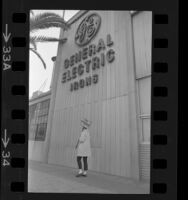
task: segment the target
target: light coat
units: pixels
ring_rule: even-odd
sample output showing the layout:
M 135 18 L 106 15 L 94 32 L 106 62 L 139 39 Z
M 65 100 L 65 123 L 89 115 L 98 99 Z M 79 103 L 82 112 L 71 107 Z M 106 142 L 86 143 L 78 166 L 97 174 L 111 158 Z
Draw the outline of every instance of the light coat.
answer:
M 88 129 L 84 129 L 81 133 L 80 137 L 79 138 L 79 142 L 77 150 L 77 156 L 81 156 L 82 157 L 86 156 L 88 156 L 86 157 L 91 156 L 91 150 L 90 139 L 90 135 Z

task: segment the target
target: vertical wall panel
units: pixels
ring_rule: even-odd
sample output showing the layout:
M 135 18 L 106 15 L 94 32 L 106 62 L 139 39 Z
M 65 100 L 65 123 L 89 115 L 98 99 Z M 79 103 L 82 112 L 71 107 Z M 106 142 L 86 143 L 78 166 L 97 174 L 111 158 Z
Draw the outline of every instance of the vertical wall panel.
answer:
M 142 179 L 149 179 L 150 173 L 150 160 L 149 162 L 150 154 L 150 123 L 151 101 L 151 50 L 152 28 L 152 12 L 140 12 L 133 17 L 134 48 L 135 54 L 136 74 L 138 87 L 139 107 L 138 114 L 138 118 L 140 125 L 139 133 L 140 137 L 140 149 L 139 147 L 140 153 L 139 157 L 140 165 L 140 175 Z M 141 46 L 143 48 L 138 48 Z
M 73 131 L 75 129 L 73 128 L 75 120 L 74 117 L 74 112 L 75 112 L 73 108 L 74 107 L 70 107 L 71 116 L 70 119 L 70 134 L 69 132 L 70 136 L 70 148 L 74 149 L 73 148 L 73 144 L 74 138 L 73 140 L 74 136 L 73 137 L 74 133 Z
M 108 125 L 107 127 L 108 119 L 108 115 L 107 111 L 108 111 L 107 101 L 104 101 L 104 105 L 103 105 L 105 109 L 104 110 L 105 114 L 104 112 L 104 128 L 105 126 L 104 130 L 104 134 L 103 132 L 104 136 L 104 142 L 103 140 L 104 149 L 104 168 L 105 172 L 107 172 L 108 158 L 107 153 L 108 155 L 108 148 L 107 150 L 108 142 L 108 135 L 107 137 L 108 129 Z
M 106 159 L 105 154 L 106 156 L 105 147 L 105 137 L 106 127 L 107 129 L 106 124 L 106 101 L 103 101 L 102 104 L 102 110 L 101 108 L 102 112 L 102 137 L 101 142 L 102 140 L 101 146 L 103 147 L 101 147 L 100 162 L 100 170 L 103 172 L 105 172 L 105 167 Z
M 120 155 L 120 144 L 121 140 L 120 133 L 120 122 L 121 118 L 119 117 L 120 103 L 120 99 L 119 97 L 114 100 L 116 101 L 115 108 L 115 112 L 116 124 L 115 128 L 116 132 L 115 130 L 116 134 L 115 133 L 116 141 L 116 146 L 115 148 L 116 150 L 115 159 L 116 164 L 117 162 L 115 170 L 115 174 L 120 175 L 121 158 Z
M 120 136 L 120 140 L 121 138 L 120 143 L 120 172 L 121 176 L 124 176 L 125 175 L 124 170 L 125 170 L 124 165 L 125 155 L 125 151 L 124 146 L 125 148 L 124 137 L 124 125 L 125 121 L 124 117 L 123 112 L 120 111 L 123 109 L 122 105 L 123 107 L 122 96 L 120 99 L 119 113 L 120 117 L 119 116 L 120 120 L 120 134 L 119 132 Z
M 99 138 L 98 145 L 101 149 L 102 143 L 102 110 L 103 112 L 102 107 L 102 103 L 100 100 L 98 103 L 98 132 Z
M 108 99 L 106 102 L 107 106 L 106 115 L 107 120 L 106 125 L 107 129 L 106 130 L 105 142 L 106 150 L 106 159 L 107 157 L 106 162 L 106 170 L 109 174 L 110 172 L 110 150 L 111 146 L 110 142 L 111 138 L 110 137 L 110 133 L 111 127 L 109 126 L 110 122 L 110 111 L 109 113 L 110 109 L 110 102 Z
M 142 125 L 143 131 L 142 129 L 143 133 L 143 141 L 148 142 L 150 142 L 151 137 L 150 136 L 150 129 L 151 131 L 150 124 L 150 118 L 145 118 L 143 119 L 142 120 Z
M 136 68 L 136 77 L 142 77 L 146 75 L 151 74 L 151 48 L 152 28 L 152 13 L 150 12 L 140 12 L 133 17 L 133 25 L 134 45 L 135 56 Z
M 107 66 L 104 67 L 102 73 L 103 71 L 102 76 L 103 74 L 102 78 L 103 76 L 102 80 L 103 84 L 102 89 L 103 87 L 102 92 L 103 100 L 106 100 L 107 96 Z
M 98 123 L 99 117 L 98 119 L 98 114 L 100 111 L 98 109 L 98 102 L 95 102 L 94 106 L 95 104 L 94 109 L 94 122 L 97 124 L 93 127 L 95 127 L 94 131 L 95 137 L 95 148 L 98 148 L 99 142 L 97 141 L 99 141 L 98 126 L 99 124 Z
M 112 99 L 111 100 L 111 155 L 110 153 L 111 159 L 111 172 L 112 174 L 116 174 L 116 170 L 118 162 L 117 164 L 116 160 L 116 134 L 119 134 L 116 131 L 116 107 L 115 102 L 116 104 L 116 99 L 114 98 Z
M 105 67 L 107 68 L 107 74 L 106 72 L 107 77 L 106 81 L 107 79 L 107 94 L 106 98 L 108 99 L 112 96 L 110 96 L 111 84 L 110 70 L 110 66 Z
M 95 145 L 95 134 L 94 133 L 95 125 L 91 125 L 93 126 L 90 128 L 91 136 L 91 147 L 94 147 Z M 94 107 L 94 103 L 92 103 L 90 104 L 91 108 L 91 119 L 90 119 L 93 123 L 94 121 L 94 109 L 95 111 Z
M 151 108 L 151 77 L 148 77 L 138 80 L 139 89 L 140 105 L 141 113 L 144 114 L 150 114 Z
M 99 94 L 97 95 L 99 95 L 97 100 L 100 101 L 102 101 L 103 95 L 103 79 L 104 71 L 103 73 L 104 67 L 103 67 L 99 70 L 101 70 L 101 73 L 99 75 L 99 80 L 98 84 L 99 88 L 99 92 L 98 90 Z

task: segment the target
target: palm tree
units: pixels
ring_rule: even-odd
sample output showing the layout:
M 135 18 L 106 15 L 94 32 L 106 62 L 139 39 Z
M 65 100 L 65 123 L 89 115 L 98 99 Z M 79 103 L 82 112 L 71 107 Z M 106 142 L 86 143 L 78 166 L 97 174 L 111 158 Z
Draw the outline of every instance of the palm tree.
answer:
M 36 54 L 43 64 L 43 65 L 46 70 L 46 64 L 41 56 L 37 51 L 37 47 L 36 43 L 39 42 L 59 42 L 62 44 L 66 42 L 67 40 L 66 38 L 60 39 L 52 37 L 40 36 L 42 35 L 36 36 L 31 36 L 31 34 L 37 31 L 44 29 L 53 28 L 51 27 L 61 28 L 65 30 L 67 30 L 69 27 L 62 17 L 57 14 L 48 12 L 35 15 L 34 15 L 33 11 L 31 11 L 30 24 L 30 48 L 29 48 L 32 52 Z

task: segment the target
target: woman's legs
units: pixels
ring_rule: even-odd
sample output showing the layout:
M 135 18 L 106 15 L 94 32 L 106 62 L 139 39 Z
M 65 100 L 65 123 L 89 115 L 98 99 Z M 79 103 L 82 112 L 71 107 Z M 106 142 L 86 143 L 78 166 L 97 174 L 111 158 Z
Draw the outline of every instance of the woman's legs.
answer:
M 77 156 L 77 160 L 79 171 L 79 173 L 82 173 L 82 165 L 81 158 L 83 157 Z
M 79 171 L 78 176 L 77 174 L 78 177 L 81 176 L 82 172 L 85 177 L 87 174 L 88 166 L 87 157 L 85 157 L 77 156 L 77 160 Z M 84 173 L 82 170 L 82 161 L 81 160 L 83 157 L 84 169 Z
M 88 168 L 88 166 L 87 157 L 83 157 L 84 167 L 84 174 L 86 175 Z

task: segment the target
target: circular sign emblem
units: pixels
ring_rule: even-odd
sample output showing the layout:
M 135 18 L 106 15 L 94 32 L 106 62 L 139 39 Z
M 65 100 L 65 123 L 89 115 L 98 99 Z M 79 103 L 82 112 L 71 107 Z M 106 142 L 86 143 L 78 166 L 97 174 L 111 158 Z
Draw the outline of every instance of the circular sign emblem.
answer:
M 89 43 L 94 37 L 97 33 L 100 27 L 101 21 L 101 19 L 99 15 L 97 14 L 92 14 L 83 19 L 83 20 L 80 24 L 77 30 L 75 37 L 75 41 L 77 45 L 82 46 L 83 46 Z

